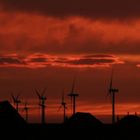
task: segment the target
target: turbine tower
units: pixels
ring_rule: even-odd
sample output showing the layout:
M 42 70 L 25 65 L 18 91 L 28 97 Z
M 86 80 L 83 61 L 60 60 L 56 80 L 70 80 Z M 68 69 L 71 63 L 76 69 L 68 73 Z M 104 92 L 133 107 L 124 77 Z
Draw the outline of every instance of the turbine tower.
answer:
M 41 106 L 41 113 L 42 111 L 41 116 L 41 120 L 42 124 L 45 124 L 45 107 L 46 109 L 45 103 L 47 99 L 45 95 L 46 89 L 46 88 L 41 92 L 43 93 L 39 93 L 39 91 L 37 90 L 35 90 L 39 100 L 39 106 Z
M 16 95 L 18 96 L 14 96 L 13 94 L 11 95 L 13 100 L 14 104 L 16 107 L 17 112 L 19 112 L 19 105 L 21 102 L 20 98 L 19 100 L 20 94 Z
M 25 111 L 25 119 L 27 123 L 28 121 L 28 113 L 29 109 L 28 104 L 29 103 L 25 102 L 23 110 Z
M 119 90 L 118 89 L 113 87 L 113 69 L 112 71 L 110 83 L 109 91 L 109 95 L 112 96 L 112 124 L 116 123 L 115 122 L 115 96 L 118 91 L 119 93 Z
M 73 114 L 73 116 L 76 112 L 76 97 L 80 96 L 78 95 L 80 94 L 75 93 L 74 89 L 75 91 L 75 80 L 74 78 L 71 91 L 68 95 L 71 99 L 72 106 L 73 110 L 72 108 Z
M 66 109 L 67 109 L 64 95 L 64 91 L 63 90 L 62 97 L 61 106 L 59 107 L 59 111 L 62 107 L 64 112 L 63 117 L 63 122 L 67 121 L 66 120 Z

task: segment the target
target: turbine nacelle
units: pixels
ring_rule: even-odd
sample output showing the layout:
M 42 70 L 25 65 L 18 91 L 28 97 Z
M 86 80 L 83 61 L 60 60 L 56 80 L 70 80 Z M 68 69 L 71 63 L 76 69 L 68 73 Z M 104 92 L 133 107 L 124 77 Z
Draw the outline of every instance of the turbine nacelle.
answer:
M 111 88 L 113 89 L 109 89 L 110 94 L 111 93 L 115 93 L 120 91 L 119 90 L 114 88 L 115 89 Z
M 71 93 L 69 94 L 68 95 L 68 96 L 73 97 L 78 97 L 80 95 L 76 93 Z
M 38 99 L 42 100 L 47 100 L 46 96 L 43 96 Z
M 62 107 L 63 106 L 67 104 L 65 102 L 61 102 Z
M 38 90 L 35 89 L 37 95 L 39 99 L 40 100 L 44 101 L 47 100 L 46 96 L 44 95 L 46 91 L 46 87 L 42 92 L 43 93 L 39 93 Z

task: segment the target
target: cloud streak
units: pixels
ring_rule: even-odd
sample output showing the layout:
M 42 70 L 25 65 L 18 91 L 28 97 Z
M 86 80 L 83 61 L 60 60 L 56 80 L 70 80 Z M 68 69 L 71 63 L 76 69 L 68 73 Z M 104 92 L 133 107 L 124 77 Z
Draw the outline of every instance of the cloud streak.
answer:
M 77 68 L 87 68 L 104 67 L 108 67 L 113 64 L 122 64 L 125 63 L 117 58 L 117 57 L 109 55 L 73 55 L 74 56 L 69 55 L 65 56 L 61 55 L 57 56 L 55 55 L 39 54 L 35 54 L 27 56 L 23 58 L 15 54 L 13 56 L 12 54 L 10 55 L 11 54 L 7 55 L 0 56 L 0 66 L 3 67 L 19 67 L 34 68 L 38 68 L 55 67 L 61 67 L 68 68 L 66 67 Z

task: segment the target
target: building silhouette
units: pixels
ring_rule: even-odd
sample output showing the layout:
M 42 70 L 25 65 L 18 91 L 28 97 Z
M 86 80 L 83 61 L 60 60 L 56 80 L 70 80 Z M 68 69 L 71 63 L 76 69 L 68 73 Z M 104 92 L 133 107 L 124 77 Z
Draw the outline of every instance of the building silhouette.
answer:
M 81 126 L 79 127 L 84 126 L 82 127 L 87 126 L 93 126 L 102 125 L 102 122 L 95 117 L 89 113 L 79 112 L 77 112 L 77 113 L 71 116 L 66 122 L 67 125 L 76 126 Z
M 0 124 L 3 125 L 12 125 L 16 126 L 17 125 L 21 125 L 26 124 L 26 122 L 14 107 L 7 101 L 4 101 L 0 102 Z
M 140 117 L 135 115 L 128 115 L 124 117 L 118 121 L 118 124 L 122 126 L 140 126 Z

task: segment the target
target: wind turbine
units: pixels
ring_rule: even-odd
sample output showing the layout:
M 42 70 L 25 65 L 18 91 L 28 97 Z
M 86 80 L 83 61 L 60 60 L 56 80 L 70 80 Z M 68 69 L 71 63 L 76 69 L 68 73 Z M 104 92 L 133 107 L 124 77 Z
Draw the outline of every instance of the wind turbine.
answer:
M 42 124 L 45 124 L 45 111 L 46 105 L 45 107 L 45 102 L 47 99 L 45 95 L 46 89 L 46 88 L 41 92 L 43 93 L 39 93 L 39 91 L 35 89 L 37 95 L 39 100 L 40 101 L 39 106 L 41 106 L 42 112 L 41 116 L 41 120 Z
M 73 110 L 73 116 L 76 112 L 76 97 L 80 96 L 78 95 L 80 94 L 75 93 L 74 89 L 75 91 L 75 80 L 74 78 L 71 91 L 68 95 L 71 99 L 72 106 Z
M 112 71 L 110 83 L 109 91 L 109 95 L 112 96 L 112 124 L 116 123 L 115 122 L 115 96 L 118 91 L 119 93 L 119 90 L 118 89 L 113 87 L 113 69 Z
M 63 90 L 62 96 L 61 107 L 60 105 L 59 110 L 63 107 L 64 114 L 63 115 L 64 123 L 66 120 L 66 109 L 67 109 L 65 100 L 64 96 L 64 92 Z
M 13 94 L 11 95 L 13 100 L 14 104 L 16 107 L 17 113 L 19 110 L 19 105 L 21 102 L 20 98 L 19 100 L 20 94 L 16 95 L 18 96 L 14 96 Z
M 24 108 L 23 109 L 25 112 L 25 117 L 27 123 L 28 121 L 28 113 L 29 109 L 28 104 L 26 101 L 24 104 Z

